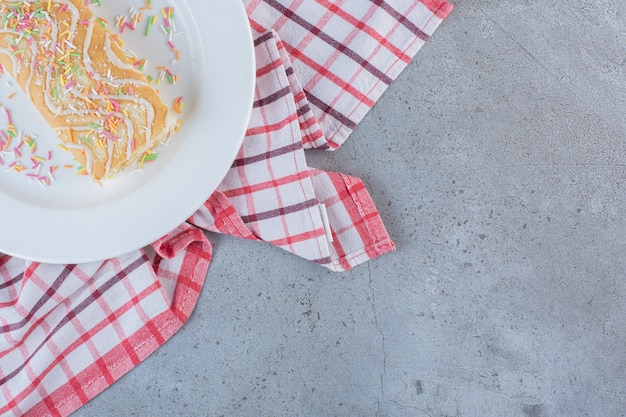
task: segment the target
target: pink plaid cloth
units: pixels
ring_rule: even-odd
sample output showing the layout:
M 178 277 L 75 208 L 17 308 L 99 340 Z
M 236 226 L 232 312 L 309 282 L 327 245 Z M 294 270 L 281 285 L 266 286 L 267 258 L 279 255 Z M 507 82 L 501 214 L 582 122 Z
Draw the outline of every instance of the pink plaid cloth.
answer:
M 304 150 L 312 148 L 336 150 L 453 8 L 445 0 L 244 0 L 255 37 L 257 68 L 256 98 L 250 124 L 240 153 L 220 187 L 187 222 L 151 246 L 112 260 L 80 265 L 47 265 L 0 255 L 0 416 L 68 416 L 151 354 L 181 327 L 193 310 L 211 261 L 211 247 L 204 231 L 212 231 L 270 243 L 338 272 L 395 249 L 361 180 L 344 174 L 326 172 L 308 167 Z

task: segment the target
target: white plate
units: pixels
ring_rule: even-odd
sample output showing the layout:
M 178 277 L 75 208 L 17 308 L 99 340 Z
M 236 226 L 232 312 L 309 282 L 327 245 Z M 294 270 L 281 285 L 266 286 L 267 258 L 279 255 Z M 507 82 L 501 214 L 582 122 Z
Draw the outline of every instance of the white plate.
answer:
M 178 34 L 174 40 L 175 47 L 181 51 L 181 60 L 174 63 L 165 46 L 167 39 L 159 40 L 165 34 L 152 32 L 148 38 L 140 28 L 131 34 L 122 34 L 128 48 L 154 65 L 161 58 L 180 78 L 176 84 L 161 83 L 163 96 L 166 101 L 182 95 L 184 99 L 184 126 L 166 148 L 160 147 L 158 161 L 145 166 L 143 171 L 124 174 L 101 187 L 86 177 L 79 177 L 70 169 L 57 169 L 54 182 L 47 188 L 0 165 L 0 252 L 31 260 L 52 263 L 80 263 L 111 258 L 146 246 L 174 229 L 195 212 L 218 186 L 231 165 L 241 144 L 251 112 L 255 77 L 254 53 L 251 33 L 244 7 L 240 1 L 208 0 L 153 0 L 155 15 L 163 5 L 174 7 Z M 0 85 L 0 102 L 11 110 L 15 125 L 27 134 L 36 135 L 40 151 L 52 150 L 53 157 L 60 166 L 73 160 L 57 147 L 58 140 L 26 98 L 11 81 L 3 80 Z M 101 8 L 91 6 L 96 14 L 109 19 L 109 26 L 114 29 L 116 15 L 127 13 L 132 4 L 138 8 L 144 5 L 143 1 L 106 0 Z M 151 31 L 160 30 L 156 24 Z

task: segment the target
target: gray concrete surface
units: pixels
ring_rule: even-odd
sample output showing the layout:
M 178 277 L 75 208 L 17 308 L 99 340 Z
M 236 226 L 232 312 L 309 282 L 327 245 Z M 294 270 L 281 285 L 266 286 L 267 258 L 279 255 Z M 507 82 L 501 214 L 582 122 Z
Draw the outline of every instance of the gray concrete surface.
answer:
M 74 417 L 159 416 L 261 416 L 574 417 L 579 416 L 612 417 L 626 415 L 626 15 L 626 0 L 561 0 L 546 2 L 523 0 L 456 0 L 455 10 L 345 145 L 335 153 L 310 153 L 310 165 L 357 175 L 366 181 L 399 250 L 344 274 L 334 274 L 270 246 L 211 235 L 215 254 L 204 291 L 188 324 L 149 359 L 76 413 Z

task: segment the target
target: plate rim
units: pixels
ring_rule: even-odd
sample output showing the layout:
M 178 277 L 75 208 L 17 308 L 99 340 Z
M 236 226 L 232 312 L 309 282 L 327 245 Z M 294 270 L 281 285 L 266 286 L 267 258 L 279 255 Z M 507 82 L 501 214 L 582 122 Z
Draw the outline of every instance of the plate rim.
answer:
M 193 175 L 196 167 L 184 165 L 181 161 L 186 155 L 193 155 L 192 145 L 199 141 L 194 137 L 185 146 L 181 145 L 168 167 L 140 187 L 135 194 L 110 202 L 104 202 L 96 207 L 74 208 L 40 208 L 58 223 L 50 226 L 50 234 L 34 238 L 34 242 L 25 242 L 19 220 L 26 220 L 28 212 L 35 210 L 32 204 L 17 200 L 0 191 L 0 201 L 11 199 L 14 212 L 0 216 L 0 253 L 31 261 L 55 264 L 75 264 L 101 261 L 121 256 L 149 245 L 174 230 L 198 210 L 227 174 L 242 144 L 252 111 L 255 83 L 255 61 L 253 37 L 244 5 L 241 1 L 229 2 L 198 0 L 176 0 L 176 5 L 185 7 L 194 26 L 195 37 L 201 47 L 199 68 L 203 77 L 212 61 L 206 44 L 211 34 L 194 15 L 203 16 L 203 12 L 227 9 L 230 14 L 232 29 L 230 43 L 212 39 L 213 45 L 221 45 L 217 50 L 218 55 L 238 54 L 237 69 L 240 73 L 234 97 L 240 106 L 236 119 L 236 126 L 219 126 L 216 131 L 226 131 L 228 143 L 221 151 L 219 160 L 214 160 L 213 176 L 201 184 L 196 184 L 190 196 L 182 190 L 192 188 L 185 184 L 177 184 L 175 176 L 166 176 L 172 170 L 180 176 Z M 125 215 L 142 200 L 153 207 L 157 207 L 163 218 L 155 223 L 150 223 L 150 216 L 146 218 L 136 215 L 137 224 L 127 224 Z M 205 85 L 196 96 L 195 115 L 190 127 L 187 119 L 183 127 L 186 135 L 201 135 L 192 129 L 201 125 L 199 112 L 207 109 L 210 103 L 201 95 L 208 91 Z M 122 219 L 123 226 L 114 225 L 118 232 L 115 241 L 111 241 L 111 225 L 91 220 L 89 225 L 89 217 L 107 211 L 108 220 Z M 88 245 L 95 242 L 92 235 L 84 242 L 80 241 L 70 242 L 68 238 L 77 237 L 84 228 L 105 240 L 105 244 L 94 249 Z M 70 236 L 62 236 L 62 245 L 54 238 L 64 231 L 62 224 L 73 220 Z M 183 199 L 185 207 L 172 207 Z M 43 225 L 36 222 L 32 229 Z M 128 232 L 119 237 L 120 230 Z M 236 48 L 229 46 L 234 40 Z M 16 222 L 5 217 L 15 218 Z

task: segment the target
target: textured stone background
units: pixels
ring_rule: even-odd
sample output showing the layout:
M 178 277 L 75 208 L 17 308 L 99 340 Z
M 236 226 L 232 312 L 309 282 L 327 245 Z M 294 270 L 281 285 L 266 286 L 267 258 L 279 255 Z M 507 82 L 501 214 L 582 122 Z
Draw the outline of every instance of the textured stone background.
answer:
M 334 153 L 309 153 L 310 165 L 363 177 L 399 250 L 344 274 L 334 274 L 270 246 L 211 234 L 215 255 L 204 290 L 193 317 L 177 335 L 141 365 L 78 412 L 74 417 L 183 416 L 306 416 L 529 417 L 626 416 L 626 74 L 626 0 L 456 0 L 454 11 L 341 149 Z

